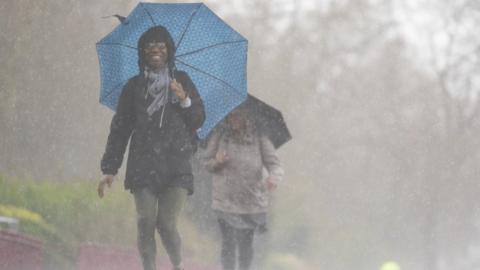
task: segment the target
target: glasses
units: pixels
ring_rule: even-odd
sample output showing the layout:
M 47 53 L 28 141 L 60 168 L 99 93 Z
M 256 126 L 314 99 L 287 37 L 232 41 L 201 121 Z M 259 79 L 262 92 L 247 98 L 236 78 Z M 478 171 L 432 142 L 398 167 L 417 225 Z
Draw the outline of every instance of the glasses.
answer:
M 158 49 L 163 50 L 167 48 L 166 43 L 164 42 L 148 42 L 145 47 L 145 51 L 150 51 L 154 49 Z

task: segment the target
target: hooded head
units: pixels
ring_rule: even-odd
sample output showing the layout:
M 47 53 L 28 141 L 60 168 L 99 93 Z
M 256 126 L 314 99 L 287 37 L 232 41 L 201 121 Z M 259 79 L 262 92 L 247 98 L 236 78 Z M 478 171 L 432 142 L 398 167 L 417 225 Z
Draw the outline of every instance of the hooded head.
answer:
M 231 128 L 235 130 L 239 130 L 248 128 L 247 127 L 247 125 L 251 125 L 252 124 L 251 119 L 251 115 L 247 104 L 244 102 L 238 106 L 232 111 L 229 113 L 226 119 L 227 125 Z
M 142 34 L 138 41 L 138 46 L 137 44 L 138 52 L 138 63 L 141 75 L 144 71 L 145 67 L 147 63 L 145 50 L 148 43 L 153 42 L 163 42 L 166 44 L 167 52 L 167 63 L 170 70 L 172 71 L 174 67 L 175 45 L 173 39 L 168 31 L 165 27 L 161 26 L 152 27 Z

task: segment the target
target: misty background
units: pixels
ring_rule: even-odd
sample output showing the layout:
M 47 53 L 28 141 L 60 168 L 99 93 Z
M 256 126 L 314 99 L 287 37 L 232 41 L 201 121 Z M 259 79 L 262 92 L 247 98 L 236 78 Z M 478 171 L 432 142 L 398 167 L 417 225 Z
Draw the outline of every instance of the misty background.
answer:
M 287 175 L 277 191 L 272 206 L 272 221 L 267 243 L 269 253 L 287 256 L 298 265 L 292 269 L 378 269 L 383 262 L 395 259 L 404 270 L 480 269 L 480 151 L 480 34 L 480 0 L 361 0 L 318 1 L 314 0 L 259 0 L 229 1 L 211 0 L 204 3 L 249 40 L 248 71 L 249 92 L 282 111 L 294 139 L 278 150 Z M 99 67 L 94 44 L 118 24 L 117 19 L 101 17 L 115 14 L 128 15 L 138 2 L 130 0 L 105 1 L 91 0 L 2 0 L 0 6 L 0 174 L 43 181 L 69 181 L 80 178 L 92 182 L 92 193 L 100 176 L 99 162 L 103 153 L 113 112 L 99 103 Z M 200 173 L 196 180 L 200 191 L 190 199 L 189 212 L 197 213 L 194 218 L 209 216 L 206 182 L 209 176 Z M 123 186 L 121 174 L 114 185 Z

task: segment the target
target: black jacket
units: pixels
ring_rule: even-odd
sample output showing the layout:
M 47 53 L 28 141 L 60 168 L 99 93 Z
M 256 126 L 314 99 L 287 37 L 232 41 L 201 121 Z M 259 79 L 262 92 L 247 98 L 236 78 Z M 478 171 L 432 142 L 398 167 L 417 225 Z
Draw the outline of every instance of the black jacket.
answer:
M 150 117 L 146 111 L 153 99 L 150 95 L 145 96 L 146 81 L 143 77 L 138 75 L 130 79 L 123 89 L 118 104 L 116 112 L 112 120 L 106 148 L 101 163 L 101 169 L 104 174 L 116 174 L 122 162 L 127 143 L 130 139 L 129 153 L 126 172 L 125 188 L 132 190 L 147 186 L 158 190 L 168 186 L 174 186 L 186 188 L 191 195 L 193 191 L 193 178 L 190 160 L 196 149 L 196 130 L 203 124 L 205 117 L 203 103 L 193 83 L 187 74 L 181 71 L 175 71 L 175 79 L 181 83 L 191 100 L 191 106 L 183 109 L 178 102 L 174 103 L 171 101 L 166 104 L 162 128 L 158 127 L 160 123 L 161 108 Z

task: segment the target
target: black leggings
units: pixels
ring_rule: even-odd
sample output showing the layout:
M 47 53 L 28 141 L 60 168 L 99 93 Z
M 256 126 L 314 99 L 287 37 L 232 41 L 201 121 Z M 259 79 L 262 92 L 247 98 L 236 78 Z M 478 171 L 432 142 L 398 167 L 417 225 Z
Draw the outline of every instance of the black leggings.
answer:
M 238 262 L 239 270 L 249 270 L 253 257 L 253 245 L 254 229 L 237 229 L 231 226 L 224 221 L 220 219 L 218 220 L 222 236 L 222 240 L 221 259 L 223 270 L 234 270 L 236 261 L 236 250 L 238 250 Z

